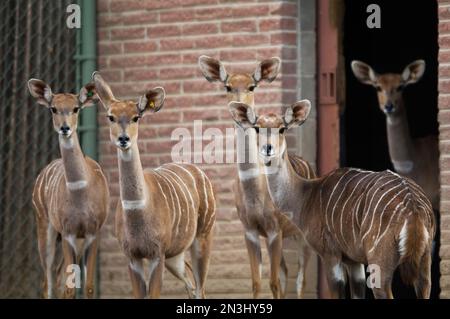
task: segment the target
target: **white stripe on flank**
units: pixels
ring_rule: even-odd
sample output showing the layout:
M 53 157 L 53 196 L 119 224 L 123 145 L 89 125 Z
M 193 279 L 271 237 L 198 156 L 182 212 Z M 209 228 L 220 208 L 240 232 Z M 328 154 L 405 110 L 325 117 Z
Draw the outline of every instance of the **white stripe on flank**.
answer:
M 381 195 L 373 210 L 371 210 L 372 212 L 372 216 L 370 224 L 366 232 L 363 236 L 361 240 L 362 241 L 364 241 L 365 237 L 369 234 L 372 228 L 374 220 L 376 216 L 375 212 L 377 212 L 378 205 L 379 205 L 383 198 L 387 195 L 389 191 L 391 191 L 396 188 L 402 185 L 400 184 L 398 185 L 393 187 L 385 191 L 385 193 Z M 391 180 L 391 181 L 386 183 L 378 189 L 382 189 L 383 186 L 386 185 L 391 182 L 395 182 L 397 180 Z M 370 206 L 369 207 L 370 209 Z
M 88 183 L 86 180 L 79 180 L 81 181 L 71 182 L 66 182 L 66 185 L 69 190 L 79 190 L 87 187 Z
M 163 179 L 167 182 L 169 186 L 173 191 L 174 195 L 176 198 L 178 209 L 178 211 L 175 210 L 175 204 L 174 206 L 173 213 L 175 217 L 176 221 L 176 224 L 174 230 L 174 238 L 177 236 L 178 232 L 179 225 L 181 218 L 182 215 L 180 202 L 179 199 L 176 188 L 174 186 L 171 180 L 161 172 L 158 172 Z M 155 170 L 155 171 L 159 170 L 159 168 Z
M 252 169 L 242 170 L 238 170 L 239 179 L 242 181 L 246 181 L 251 179 L 258 178 L 260 173 L 260 172 L 259 168 L 250 168 Z
M 143 199 L 141 200 L 122 200 L 122 206 L 124 210 L 139 210 L 144 209 L 146 205 L 146 201 Z
M 403 256 L 406 252 L 407 231 L 407 220 L 405 220 L 404 224 L 401 230 L 399 237 L 399 250 L 400 256 Z
M 329 216 L 328 210 L 332 198 L 334 193 L 338 187 L 341 181 L 345 176 L 351 172 L 351 170 L 350 170 L 341 175 L 341 176 L 335 185 L 329 197 L 327 205 L 325 209 L 326 215 L 327 227 L 330 232 L 331 230 L 331 229 L 329 225 L 329 221 L 328 214 Z M 331 224 L 333 224 L 333 216 L 331 213 Z

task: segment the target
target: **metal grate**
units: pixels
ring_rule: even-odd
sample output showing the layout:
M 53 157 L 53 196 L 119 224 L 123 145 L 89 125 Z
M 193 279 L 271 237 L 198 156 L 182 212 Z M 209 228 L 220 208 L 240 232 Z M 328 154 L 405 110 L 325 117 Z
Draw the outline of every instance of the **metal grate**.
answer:
M 76 29 L 66 28 L 66 8 L 73 0 L 56 1 L 52 0 L 2 0 L 0 4 L 0 298 L 36 298 L 41 296 L 42 274 L 37 247 L 34 212 L 30 201 L 35 179 L 42 168 L 59 155 L 57 137 L 52 128 L 50 112 L 32 100 L 27 90 L 27 80 L 32 77 L 39 78 L 50 84 L 54 92 L 75 92 L 76 67 L 73 58 L 76 52 Z

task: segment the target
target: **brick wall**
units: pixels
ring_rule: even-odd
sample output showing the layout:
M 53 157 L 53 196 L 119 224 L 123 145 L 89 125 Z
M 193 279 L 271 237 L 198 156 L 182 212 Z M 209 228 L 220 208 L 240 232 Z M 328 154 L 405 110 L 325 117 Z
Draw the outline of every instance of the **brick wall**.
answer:
M 440 161 L 441 177 L 441 248 L 440 252 L 441 260 L 441 298 L 450 298 L 450 201 L 450 1 L 443 1 L 439 0 L 439 43 L 440 47 L 439 52 L 439 116 L 438 116 L 440 127 L 440 147 L 441 157 Z
M 297 58 L 298 10 L 296 1 L 280 1 L 180 0 L 148 0 L 144 1 L 98 0 L 98 66 L 103 76 L 110 84 L 115 95 L 120 98 L 136 98 L 147 88 L 162 86 L 166 89 L 167 97 L 164 109 L 153 116 L 146 117 L 140 125 L 139 146 L 144 167 L 154 167 L 170 161 L 170 151 L 175 142 L 170 140 L 172 130 L 178 127 L 192 128 L 193 120 L 203 120 L 203 128 L 217 127 L 224 131 L 226 127 L 233 127 L 226 105 L 226 100 L 223 88 L 219 85 L 210 84 L 202 77 L 197 65 L 198 56 L 204 54 L 233 63 L 227 67 L 230 72 L 236 67 L 252 72 L 255 61 L 274 56 L 282 57 L 282 74 L 270 85 L 263 84 L 256 92 L 256 104 L 270 108 L 292 103 L 297 97 Z M 209 297 L 219 297 L 234 298 L 251 296 L 251 281 L 247 254 L 243 240 L 243 229 L 237 217 L 231 188 L 236 165 L 226 164 L 201 165 L 213 182 L 216 191 L 217 205 L 217 221 L 207 291 Z M 114 210 L 118 195 L 118 173 L 115 147 L 111 145 L 104 110 L 99 113 L 100 131 L 100 160 L 110 182 L 113 197 L 112 204 L 113 209 L 103 232 L 101 247 L 101 297 L 131 297 L 131 288 L 128 278 L 126 262 L 113 235 Z M 185 297 L 183 286 L 170 275 L 165 274 L 163 295 L 167 297 Z M 307 296 L 315 297 L 315 267 L 310 265 Z M 265 296 L 270 296 L 268 286 L 268 267 L 265 249 L 263 249 L 265 263 L 263 269 Z M 291 251 L 286 255 L 292 266 L 295 261 L 295 254 Z M 290 145 L 297 145 L 293 134 L 289 140 Z M 293 291 L 295 279 L 291 278 L 289 290 Z M 290 277 L 294 275 L 294 268 L 290 267 Z

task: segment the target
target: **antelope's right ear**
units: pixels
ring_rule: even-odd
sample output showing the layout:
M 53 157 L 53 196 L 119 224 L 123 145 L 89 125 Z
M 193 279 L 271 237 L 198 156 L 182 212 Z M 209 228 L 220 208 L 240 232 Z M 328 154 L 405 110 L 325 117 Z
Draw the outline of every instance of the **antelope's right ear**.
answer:
M 227 80 L 228 76 L 227 72 L 224 66 L 220 61 L 210 57 L 203 55 L 199 57 L 198 62 L 201 71 L 204 76 L 209 82 L 213 82 L 218 81 L 224 82 Z
M 289 128 L 302 125 L 308 117 L 311 109 L 311 105 L 310 101 L 305 99 L 297 102 L 292 105 L 287 109 L 283 118 L 286 128 L 289 129 Z
M 47 107 L 50 107 L 53 96 L 52 90 L 51 90 L 50 86 L 43 81 L 38 79 L 30 79 L 28 82 L 28 88 L 31 95 L 36 99 L 38 103 Z
M 270 83 L 271 82 L 275 79 L 280 71 L 281 67 L 281 62 L 280 58 L 276 57 L 272 57 L 272 58 L 264 60 L 258 64 L 258 65 L 253 75 L 254 80 L 258 83 L 259 82 L 263 80 L 264 80 Z
M 377 76 L 376 72 L 367 64 L 363 62 L 355 60 L 351 62 L 351 67 L 353 72 L 356 78 L 361 82 L 365 84 L 374 85 L 376 84 Z
M 108 110 L 109 106 L 112 101 L 116 100 L 112 92 L 110 87 L 104 80 L 97 70 L 92 75 L 92 80 L 94 83 L 98 98 L 100 102 L 104 107 L 104 108 Z
M 238 125 L 244 129 L 250 128 L 255 126 L 257 119 L 257 117 L 253 110 L 250 106 L 246 104 L 241 102 L 237 102 L 233 101 L 228 104 L 228 107 L 231 114 L 234 120 Z

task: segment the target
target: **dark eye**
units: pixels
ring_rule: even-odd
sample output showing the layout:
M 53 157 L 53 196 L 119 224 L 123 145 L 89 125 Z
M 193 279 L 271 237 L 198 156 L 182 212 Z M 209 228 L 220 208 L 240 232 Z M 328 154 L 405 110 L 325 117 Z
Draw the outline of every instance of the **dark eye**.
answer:
M 252 92 L 253 92 L 256 87 L 255 85 L 252 85 L 248 87 L 248 90 Z
M 140 116 L 135 116 L 132 118 L 132 122 L 134 122 L 134 123 L 138 122 L 138 121 L 140 118 Z
M 78 113 L 78 112 L 80 108 L 79 107 L 75 107 L 73 110 L 73 113 Z
M 258 133 L 259 135 L 259 127 L 254 127 L 254 128 L 257 134 Z
M 381 90 L 383 89 L 379 86 L 376 86 L 376 90 L 379 92 L 383 91 Z
M 107 116 L 110 122 L 115 122 L 115 120 L 114 116 L 110 115 Z
M 57 109 L 55 107 L 51 107 L 50 109 L 53 114 L 56 114 L 57 113 Z
M 279 129 L 279 134 L 284 134 L 286 129 L 287 128 L 283 127 Z
M 225 88 L 228 93 L 232 91 L 232 88 L 229 86 L 225 86 Z

